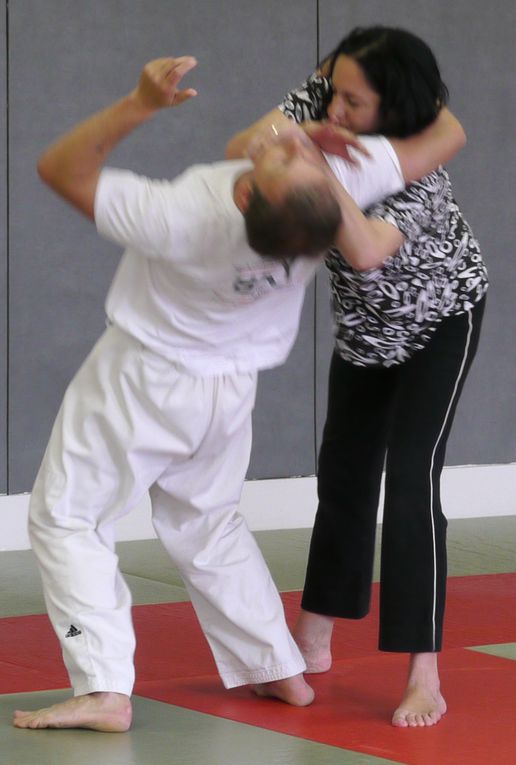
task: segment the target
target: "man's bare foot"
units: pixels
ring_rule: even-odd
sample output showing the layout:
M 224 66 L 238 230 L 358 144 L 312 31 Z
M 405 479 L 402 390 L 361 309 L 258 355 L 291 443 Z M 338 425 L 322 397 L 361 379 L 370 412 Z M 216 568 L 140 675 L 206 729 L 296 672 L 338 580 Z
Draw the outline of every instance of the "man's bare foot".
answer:
M 320 673 L 327 672 L 330 668 L 332 663 L 331 648 L 331 639 L 335 618 L 302 610 L 293 631 L 293 636 L 305 660 L 307 666 L 306 673 Z
M 313 690 L 306 682 L 302 674 L 275 681 L 254 685 L 253 690 L 258 696 L 265 697 L 273 697 L 292 705 L 297 706 L 306 706 L 312 703 L 315 694 Z
M 393 715 L 392 724 L 397 727 L 425 727 L 435 725 L 447 711 L 446 702 L 440 691 L 440 684 L 437 663 L 437 653 L 420 653 L 411 655 L 407 687 L 400 705 Z
M 111 732 L 126 732 L 131 725 L 132 713 L 130 698 L 122 694 L 107 692 L 95 692 L 89 694 L 77 696 L 49 707 L 34 711 L 15 711 L 13 721 L 15 727 L 32 729 L 47 728 L 86 728 L 98 731 Z

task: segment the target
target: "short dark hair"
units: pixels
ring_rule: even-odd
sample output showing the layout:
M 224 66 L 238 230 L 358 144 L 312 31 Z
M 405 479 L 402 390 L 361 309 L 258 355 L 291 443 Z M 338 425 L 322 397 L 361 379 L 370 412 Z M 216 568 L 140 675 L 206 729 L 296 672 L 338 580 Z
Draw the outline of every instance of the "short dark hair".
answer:
M 418 36 L 403 29 L 383 26 L 357 27 L 339 43 L 326 60 L 330 62 L 331 73 L 340 54 L 349 56 L 360 66 L 369 84 L 380 97 L 380 110 L 378 131 L 389 136 L 404 137 L 418 132 L 433 122 L 442 106 L 448 102 L 448 90 L 442 79 L 436 59 L 430 47 Z
M 315 256 L 325 251 L 333 244 L 342 219 L 341 209 L 331 189 L 321 183 L 296 188 L 286 193 L 280 203 L 272 203 L 253 185 L 248 207 L 244 214 L 248 243 L 258 254 L 274 258 L 295 257 L 300 255 Z

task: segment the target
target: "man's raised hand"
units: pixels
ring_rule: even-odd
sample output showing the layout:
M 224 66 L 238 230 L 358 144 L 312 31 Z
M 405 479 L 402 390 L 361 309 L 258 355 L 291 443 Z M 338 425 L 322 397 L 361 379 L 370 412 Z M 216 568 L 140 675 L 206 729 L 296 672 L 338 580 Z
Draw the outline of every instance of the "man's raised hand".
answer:
M 188 88 L 182 90 L 178 87 L 184 75 L 197 65 L 197 60 L 189 55 L 176 58 L 159 58 L 148 63 L 143 70 L 137 87 L 134 94 L 146 108 L 154 110 L 176 106 L 197 95 L 196 89 Z

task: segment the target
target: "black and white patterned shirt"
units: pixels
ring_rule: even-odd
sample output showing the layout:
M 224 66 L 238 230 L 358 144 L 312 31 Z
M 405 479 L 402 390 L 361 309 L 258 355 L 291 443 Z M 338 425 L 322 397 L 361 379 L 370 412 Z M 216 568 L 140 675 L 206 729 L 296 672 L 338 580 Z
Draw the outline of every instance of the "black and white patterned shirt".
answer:
M 404 362 L 416 351 L 424 347 L 443 318 L 464 313 L 482 299 L 488 287 L 487 273 L 477 241 L 454 200 L 449 175 L 441 168 L 366 211 L 367 216 L 381 219 L 397 227 L 405 237 L 404 245 L 380 267 L 359 272 L 348 265 L 339 251 L 331 249 L 326 259 L 332 291 L 332 306 L 335 323 L 336 349 L 343 358 L 358 366 L 390 366 Z M 299 89 L 290 92 L 279 107 L 288 116 L 298 121 L 323 118 L 331 98 L 331 83 L 325 78 L 313 74 Z

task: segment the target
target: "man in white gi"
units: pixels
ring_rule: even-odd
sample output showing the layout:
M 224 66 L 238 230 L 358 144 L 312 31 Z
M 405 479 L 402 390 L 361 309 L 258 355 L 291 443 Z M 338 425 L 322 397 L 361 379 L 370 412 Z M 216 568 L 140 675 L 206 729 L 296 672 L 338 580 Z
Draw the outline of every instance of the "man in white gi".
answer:
M 283 363 L 295 339 L 305 288 L 322 258 L 313 255 L 337 240 L 342 211 L 350 201 L 335 181 L 319 151 L 293 133 L 259 149 L 254 159 L 192 167 L 173 182 L 153 181 L 128 172 L 102 168 L 109 153 L 120 140 L 163 108 L 178 105 L 196 93 L 177 88 L 182 78 L 196 63 L 192 57 L 158 59 L 145 67 L 136 90 L 64 135 L 42 155 L 38 167 L 42 180 L 95 222 L 100 233 L 126 248 L 106 302 L 109 326 L 66 391 L 31 497 L 30 536 L 40 567 L 48 612 L 61 645 L 75 696 L 62 703 L 36 712 L 15 712 L 14 724 L 20 728 L 83 727 L 105 731 L 125 731 L 131 724 L 134 640 L 130 593 L 119 571 L 114 546 L 114 524 L 150 490 L 154 529 L 181 573 L 225 687 L 251 684 L 257 693 L 300 706 L 311 703 L 314 693 L 303 679 L 304 662 L 286 626 L 281 601 L 258 547 L 237 509 L 249 458 L 257 371 Z M 427 166 L 410 171 L 385 139 L 369 139 L 370 158 L 359 169 L 330 156 L 330 165 L 363 206 L 400 189 L 413 172 L 423 174 Z M 298 219 L 305 205 L 319 206 L 327 228 Z M 300 208 L 290 214 L 282 202 L 305 191 Z M 274 216 L 279 209 L 281 219 L 292 217 L 284 231 Z

